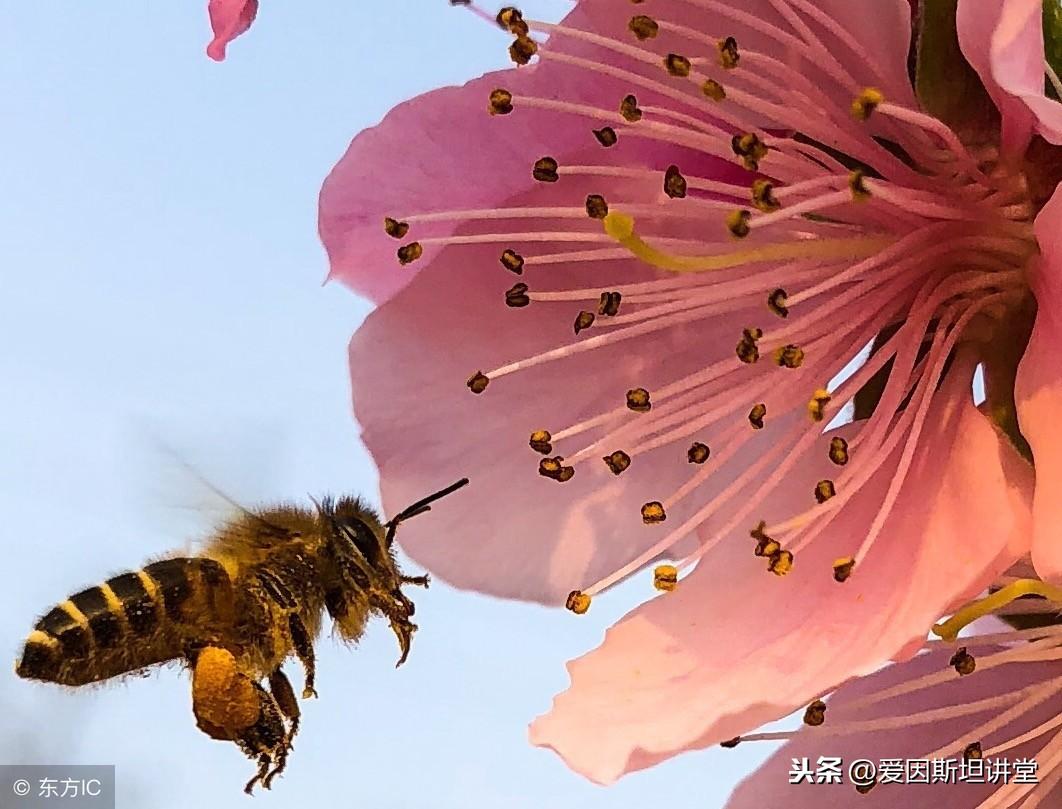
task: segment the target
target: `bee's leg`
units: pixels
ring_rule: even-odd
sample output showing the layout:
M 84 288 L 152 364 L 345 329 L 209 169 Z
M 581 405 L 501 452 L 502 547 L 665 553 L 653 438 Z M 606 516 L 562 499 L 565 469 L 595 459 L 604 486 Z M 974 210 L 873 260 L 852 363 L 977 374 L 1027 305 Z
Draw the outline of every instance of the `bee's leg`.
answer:
M 305 675 L 302 698 L 318 697 L 314 687 L 315 671 L 315 654 L 310 636 L 298 613 L 290 613 L 288 618 L 290 635 L 297 656 L 304 669 Z
M 298 731 L 301 712 L 290 682 L 282 670 L 278 667 L 269 677 L 270 690 L 272 695 L 283 714 L 288 718 L 290 725 L 287 737 L 287 743 L 289 747 Z
M 413 576 L 407 576 L 403 575 L 401 578 L 401 583 L 428 588 L 430 584 L 430 577 L 427 573 L 423 575 Z
M 290 746 L 280 707 L 272 695 L 258 684 L 253 683 L 260 706 L 260 715 L 257 722 L 241 734 L 236 742 L 248 756 L 258 758 L 259 766 L 257 773 L 247 784 L 244 790 L 247 794 L 251 794 L 255 785 L 261 783 L 264 788 L 269 789 L 273 778 L 284 770 Z
M 212 738 L 231 741 L 238 739 L 243 732 L 259 721 L 261 710 L 255 683 L 238 669 L 236 659 L 227 649 L 209 646 L 192 652 L 193 671 L 192 682 L 193 711 L 199 728 Z

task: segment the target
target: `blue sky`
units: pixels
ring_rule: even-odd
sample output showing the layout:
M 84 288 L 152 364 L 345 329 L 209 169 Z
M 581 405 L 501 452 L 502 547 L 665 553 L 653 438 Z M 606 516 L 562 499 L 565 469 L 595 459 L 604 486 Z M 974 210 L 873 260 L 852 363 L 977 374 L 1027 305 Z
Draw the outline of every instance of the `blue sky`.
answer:
M 263 1 L 259 20 L 219 66 L 202 53 L 209 34 L 204 0 L 175 3 L 52 2 L 4 3 L 0 28 L 0 85 L 5 109 L 0 168 L 5 203 L 0 221 L 0 376 L 0 505 L 4 520 L 5 583 L 0 590 L 0 639 L 10 661 L 37 615 L 66 595 L 200 536 L 221 510 L 177 457 L 244 504 L 352 489 L 376 499 L 375 475 L 350 414 L 345 345 L 369 307 L 340 286 L 321 286 L 327 267 L 315 233 L 319 183 L 352 137 L 401 99 L 505 65 L 505 40 L 489 26 L 442 0 Z M 770 750 L 746 747 L 690 754 L 602 790 L 575 776 L 551 753 L 528 746 L 525 726 L 567 682 L 563 662 L 598 644 L 604 628 L 633 604 L 631 592 L 619 590 L 578 621 L 565 612 L 501 602 L 436 586 L 417 595 L 419 632 L 409 664 L 396 673 L 394 637 L 380 624 L 353 653 L 324 638 L 319 646 L 319 701 L 303 703 L 304 723 L 287 774 L 255 806 L 370 806 L 379 809 L 526 809 L 722 805 L 731 786 Z M 246 806 L 240 789 L 253 768 L 233 746 L 210 740 L 194 728 L 187 679 L 165 669 L 148 679 L 70 691 L 0 677 L 0 761 L 115 763 L 122 809 Z M 523 4 L 528 15 L 557 19 L 568 4 L 542 0 Z

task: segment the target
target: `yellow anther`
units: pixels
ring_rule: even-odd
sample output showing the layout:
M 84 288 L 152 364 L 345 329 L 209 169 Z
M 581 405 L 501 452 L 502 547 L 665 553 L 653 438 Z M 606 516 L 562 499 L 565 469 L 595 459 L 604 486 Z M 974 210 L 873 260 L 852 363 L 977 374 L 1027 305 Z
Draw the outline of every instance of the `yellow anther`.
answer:
M 576 614 L 581 615 L 587 612 L 591 604 L 591 597 L 578 590 L 574 590 L 568 596 L 566 600 L 566 608 Z
M 754 205 L 757 209 L 763 212 L 768 213 L 779 209 L 781 205 L 773 196 L 774 185 L 768 180 L 764 179 L 757 179 L 752 183 L 751 190 L 751 198 Z
M 836 560 L 833 564 L 833 576 L 836 582 L 842 583 L 850 577 L 855 565 L 855 561 L 853 557 L 845 557 Z
M 787 550 L 779 550 L 772 555 L 768 567 L 769 571 L 780 577 L 786 575 L 791 571 L 793 563 L 793 553 Z
M 702 92 L 708 98 L 716 102 L 722 102 L 726 97 L 726 93 L 724 88 L 719 82 L 712 79 L 706 79 L 702 85 Z
M 833 239 L 819 239 L 770 243 L 754 248 L 701 256 L 678 256 L 667 253 L 651 246 L 635 233 L 635 221 L 630 215 L 610 210 L 603 220 L 604 231 L 636 257 L 656 268 L 677 273 L 693 273 L 717 271 L 757 262 L 772 262 L 811 258 L 827 260 L 864 258 L 878 252 L 893 243 L 894 239 L 882 237 L 864 237 Z
M 812 420 L 817 422 L 822 421 L 825 417 L 825 408 L 832 398 L 829 392 L 825 389 L 818 389 L 813 394 L 811 399 L 808 404 L 808 413 Z
M 972 602 L 961 608 L 947 620 L 935 625 L 931 631 L 944 640 L 954 640 L 963 628 L 974 621 L 998 610 L 1025 595 L 1038 595 L 1062 604 L 1062 587 L 1053 586 L 1037 579 L 1021 579 L 1007 585 L 986 597 Z
M 719 65 L 725 69 L 732 69 L 736 67 L 740 58 L 737 41 L 734 37 L 730 36 L 720 40 L 717 43 L 719 55 Z
M 758 403 L 749 411 L 748 419 L 751 425 L 755 429 L 763 429 L 764 425 L 764 421 L 767 411 L 765 403 Z
M 692 63 L 688 58 L 682 55 L 673 53 L 669 53 L 664 60 L 664 65 L 669 74 L 675 77 L 680 77 L 684 78 L 689 76 L 692 69 Z
M 408 233 L 409 227 L 409 222 L 399 221 L 391 217 L 386 217 L 384 221 L 385 232 L 392 238 L 401 239 Z
M 884 97 L 880 90 L 873 88 L 864 88 L 852 102 L 851 107 L 851 115 L 858 120 L 867 120 L 876 107 L 884 101 Z
M 642 519 L 645 524 L 655 524 L 660 523 L 666 520 L 666 514 L 663 505 L 658 501 L 650 501 L 641 506 L 641 511 Z
M 552 451 L 552 437 L 550 432 L 546 430 L 537 430 L 531 433 L 529 441 L 529 446 L 537 452 L 547 455 Z
M 747 210 L 743 209 L 739 209 L 734 211 L 727 215 L 725 222 L 728 229 L 733 236 L 737 238 L 745 238 L 750 233 L 750 227 L 749 222 L 752 214 Z
M 864 170 L 856 169 L 849 174 L 848 181 L 848 185 L 854 201 L 864 201 L 870 198 L 871 194 L 865 183 L 866 176 Z
M 418 260 L 423 254 L 423 249 L 421 243 L 415 241 L 400 247 L 397 251 L 397 255 L 400 265 L 404 266 Z
M 678 570 L 675 566 L 669 565 L 660 565 L 654 569 L 654 587 L 658 590 L 668 592 L 672 591 L 677 587 L 678 579 Z
M 829 451 L 829 458 L 834 464 L 843 466 L 848 463 L 849 457 L 848 443 L 843 437 L 836 436 L 831 439 Z

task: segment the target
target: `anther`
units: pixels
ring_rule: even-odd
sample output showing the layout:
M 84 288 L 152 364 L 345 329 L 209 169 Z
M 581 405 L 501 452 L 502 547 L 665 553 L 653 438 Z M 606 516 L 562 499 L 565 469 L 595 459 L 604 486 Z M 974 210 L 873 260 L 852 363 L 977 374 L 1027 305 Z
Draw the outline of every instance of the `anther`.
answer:
M 852 102 L 851 107 L 851 113 L 854 118 L 864 121 L 868 119 L 878 105 L 885 101 L 882 92 L 874 88 L 864 88 Z
M 575 320 L 574 325 L 574 330 L 575 334 L 579 334 L 584 329 L 589 327 L 594 323 L 595 317 L 594 313 L 586 311 L 580 311 Z
M 608 214 L 608 206 L 604 197 L 597 194 L 592 194 L 587 196 L 585 205 L 588 216 L 594 219 L 603 220 Z
M 400 265 L 405 266 L 419 259 L 423 254 L 423 247 L 419 242 L 413 241 L 401 247 L 397 250 L 397 255 Z
M 731 234 L 737 238 L 744 238 L 750 233 L 750 227 L 749 223 L 751 214 L 748 210 L 740 209 L 728 214 L 726 218 L 726 225 Z
M 950 659 L 949 663 L 961 677 L 974 673 L 976 666 L 976 661 L 974 657 L 969 654 L 966 647 L 960 647 Z
M 736 67 L 740 58 L 737 41 L 734 37 L 729 36 L 724 39 L 718 41 L 717 45 L 719 54 L 719 65 L 725 69 L 732 69 Z
M 834 580 L 840 583 L 847 581 L 853 571 L 855 562 L 854 558 L 850 557 L 846 557 L 836 560 L 833 564 L 833 576 Z
M 759 541 L 769 537 L 766 534 L 764 530 L 766 526 L 766 521 L 761 520 L 756 527 L 749 531 L 749 536 Z
M 664 192 L 671 198 L 685 198 L 687 194 L 687 182 L 676 165 L 670 165 L 665 173 L 664 182 Z
M 816 484 L 815 491 L 815 498 L 818 503 L 822 504 L 836 495 L 836 489 L 833 481 L 827 479 L 823 479 Z
M 767 411 L 765 403 L 758 403 L 749 411 L 748 420 L 754 429 L 762 429 L 764 426 L 764 418 Z
M 767 156 L 768 150 L 766 146 L 754 132 L 735 134 L 731 140 L 732 150 L 737 156 L 741 157 L 746 168 L 751 171 L 758 170 L 760 160 Z
M 529 63 L 531 58 L 538 52 L 538 45 L 536 41 L 525 35 L 518 35 L 509 48 L 509 53 L 512 61 L 518 65 L 525 65 Z
M 530 302 L 530 298 L 527 294 L 528 290 L 528 285 L 524 283 L 518 283 L 505 292 L 505 299 L 506 305 L 512 308 L 519 308 L 526 307 Z
M 763 333 L 761 329 L 757 328 L 745 328 L 741 339 L 736 346 L 736 355 L 743 362 L 747 364 L 755 363 L 759 358 L 759 350 L 756 342 L 762 337 Z
M 618 313 L 622 298 L 622 294 L 618 291 L 607 291 L 601 293 L 599 300 L 598 311 L 598 315 L 609 316 L 616 316 Z
M 578 590 L 574 590 L 567 596 L 566 603 L 566 608 L 576 614 L 580 615 L 586 613 L 590 606 L 591 602 L 591 597 Z
M 628 94 L 622 99 L 619 110 L 624 119 L 632 123 L 639 121 L 642 117 L 642 110 L 639 108 L 636 96 L 632 94 Z
M 539 474 L 562 483 L 568 481 L 573 477 L 575 472 L 574 467 L 562 465 L 563 456 L 554 456 L 556 457 L 542 459 L 539 464 Z
M 702 464 L 707 461 L 710 455 L 710 449 L 706 444 L 699 442 L 694 442 L 687 451 L 687 459 L 689 463 L 698 464 Z
M 659 565 L 654 570 L 654 587 L 658 590 L 666 592 L 671 592 L 677 587 L 678 579 L 678 571 L 676 567 L 672 565 Z
M 518 275 L 522 275 L 524 264 L 524 258 L 518 253 L 511 249 L 507 249 L 503 251 L 500 260 L 501 264 L 508 270 Z
M 758 557 L 772 557 L 780 551 L 781 547 L 780 543 L 765 534 L 762 534 L 758 539 L 757 544 L 754 550 L 754 555 Z
M 628 25 L 629 29 L 641 42 L 656 37 L 659 31 L 659 27 L 656 21 L 650 17 L 645 15 L 638 15 L 631 18 Z
M 467 380 L 466 385 L 473 393 L 478 394 L 482 393 L 487 387 L 489 383 L 489 378 L 480 371 L 478 371 Z
M 535 180 L 542 182 L 557 182 L 559 178 L 557 171 L 558 167 L 558 163 L 553 157 L 545 156 L 535 162 L 532 173 Z
M 849 457 L 847 440 L 838 436 L 836 436 L 831 439 L 829 451 L 829 459 L 836 465 L 842 466 L 848 463 Z
M 603 460 L 613 474 L 618 475 L 625 471 L 630 466 L 631 460 L 630 456 L 626 452 L 618 450 L 604 457 Z
M 793 343 L 777 348 L 774 354 L 774 359 L 777 365 L 784 367 L 793 369 L 798 368 L 803 364 L 805 357 L 804 351 L 798 346 Z
M 818 389 L 813 393 L 812 397 L 807 406 L 809 415 L 812 420 L 817 422 L 822 421 L 825 417 L 825 408 L 832 398 L 828 391 L 824 389 Z
M 769 571 L 780 577 L 786 575 L 791 571 L 793 563 L 793 556 L 792 552 L 785 550 L 779 550 L 772 555 L 768 566 Z
M 636 388 L 627 391 L 626 396 L 626 405 L 630 410 L 641 413 L 648 412 L 651 408 L 650 394 L 645 388 Z
M 781 318 L 785 318 L 789 315 L 789 310 L 787 306 L 787 292 L 783 289 L 779 288 L 770 293 L 767 300 L 767 305 L 769 309 Z
M 815 700 L 806 708 L 803 719 L 804 724 L 815 727 L 820 726 L 824 723 L 825 719 L 826 703 L 821 700 Z
M 768 180 L 764 179 L 757 179 L 752 183 L 751 190 L 752 202 L 757 209 L 763 212 L 768 213 L 779 209 L 781 205 L 773 196 L 774 185 Z
M 388 236 L 397 239 L 402 239 L 408 233 L 409 225 L 407 222 L 399 221 L 390 217 L 386 217 L 384 221 L 384 228 Z
M 657 524 L 666 520 L 666 514 L 663 505 L 658 501 L 651 501 L 641 505 L 641 515 L 644 524 Z
M 507 90 L 499 88 L 492 91 L 489 96 L 488 111 L 491 115 L 505 115 L 513 112 L 513 106 L 512 102 L 513 98 L 512 94 Z
M 865 183 L 866 176 L 864 171 L 860 169 L 851 171 L 848 177 L 848 185 L 854 201 L 864 201 L 870 198 L 871 194 Z
M 675 77 L 680 77 L 684 78 L 689 76 L 692 68 L 691 62 L 687 57 L 673 53 L 669 53 L 664 60 L 664 64 L 669 74 Z
M 537 430 L 531 433 L 529 441 L 529 446 L 536 451 L 544 455 L 548 455 L 552 450 L 552 445 L 551 443 L 552 437 L 550 432 L 546 430 Z
M 520 11 L 514 7 L 504 7 L 498 13 L 496 19 L 499 26 L 504 29 L 518 36 L 522 35 L 526 36 L 529 32 L 529 28 L 524 20 Z
M 724 748 L 729 749 L 735 748 L 741 741 L 740 735 L 738 736 L 720 743 L 720 747 Z
M 725 89 L 719 82 L 712 79 L 706 79 L 702 85 L 702 91 L 705 96 L 710 99 L 717 102 L 723 101 L 726 97 Z
M 607 148 L 615 145 L 618 139 L 615 130 L 611 127 L 606 126 L 601 129 L 592 130 L 595 137 L 600 144 Z
M 962 756 L 965 761 L 969 761 L 975 759 L 979 759 L 983 758 L 983 752 L 981 743 L 978 740 L 969 744 L 964 748 Z

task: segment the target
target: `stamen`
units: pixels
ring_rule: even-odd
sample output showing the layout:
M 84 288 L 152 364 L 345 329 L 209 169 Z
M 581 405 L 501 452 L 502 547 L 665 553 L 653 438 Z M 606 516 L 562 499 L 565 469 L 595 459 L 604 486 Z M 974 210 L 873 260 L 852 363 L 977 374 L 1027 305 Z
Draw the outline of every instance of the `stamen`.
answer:
M 966 647 L 960 647 L 952 656 L 949 661 L 949 665 L 953 667 L 960 676 L 964 676 L 972 674 L 976 668 L 976 661 L 974 657 L 969 654 Z
M 848 580 L 854 570 L 855 561 L 853 557 L 844 557 L 837 560 L 833 563 L 833 577 L 838 583 L 842 583 Z
M 522 275 L 524 264 L 524 258 L 518 253 L 510 248 L 503 251 L 500 261 L 502 265 L 508 270 L 518 275 Z
M 806 708 L 803 719 L 805 725 L 816 727 L 822 725 L 825 720 L 826 703 L 821 700 L 815 700 Z
M 748 419 L 751 425 L 755 429 L 763 429 L 764 425 L 764 420 L 767 410 L 765 403 L 758 403 L 749 411 Z
M 676 589 L 678 581 L 678 572 L 677 568 L 671 565 L 660 565 L 654 569 L 654 587 L 658 590 L 666 592 L 670 592 Z
M 566 482 L 572 478 L 575 472 L 574 467 L 563 465 L 564 458 L 560 456 L 549 458 L 545 458 L 539 462 L 539 474 L 543 476 L 554 480 L 561 483 Z
M 642 505 L 641 510 L 642 519 L 645 524 L 657 524 L 666 521 L 666 514 L 663 505 L 658 501 L 651 501 Z
M 552 450 L 552 437 L 549 431 L 545 430 L 539 430 L 532 432 L 529 441 L 529 446 L 536 451 L 544 455 L 548 455 Z
M 622 450 L 618 450 L 603 458 L 605 463 L 613 474 L 617 476 L 623 472 L 631 465 L 631 456 Z
M 482 393 L 486 388 L 489 383 L 489 378 L 480 371 L 478 371 L 470 377 L 466 384 L 473 393 L 478 394 Z
M 385 231 L 390 238 L 400 239 L 404 238 L 409 229 L 409 222 L 399 221 L 390 217 L 386 217 L 384 221 Z
M 626 402 L 627 408 L 635 412 L 643 413 L 649 412 L 652 406 L 649 392 L 643 388 L 635 388 L 627 391 L 626 396 Z
M 578 313 L 574 323 L 574 333 L 577 335 L 583 330 L 590 327 L 595 322 L 595 314 L 591 312 L 583 310 Z
M 1023 579 L 1008 585 L 988 596 L 964 606 L 949 619 L 934 626 L 932 632 L 944 640 L 954 640 L 965 626 L 978 619 L 998 610 L 1018 598 L 1029 595 L 1039 595 L 1056 602 L 1062 603 L 1062 588 L 1048 584 L 1036 579 Z
M 708 446 L 700 442 L 694 442 L 687 451 L 687 458 L 689 463 L 698 464 L 702 464 L 706 462 L 710 455 L 710 450 Z
M 578 590 L 573 590 L 568 596 L 566 600 L 566 608 L 574 613 L 578 615 L 585 614 L 588 610 L 591 604 L 591 597 Z

